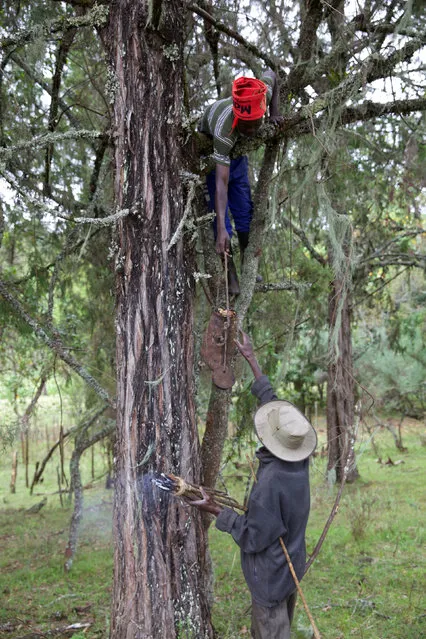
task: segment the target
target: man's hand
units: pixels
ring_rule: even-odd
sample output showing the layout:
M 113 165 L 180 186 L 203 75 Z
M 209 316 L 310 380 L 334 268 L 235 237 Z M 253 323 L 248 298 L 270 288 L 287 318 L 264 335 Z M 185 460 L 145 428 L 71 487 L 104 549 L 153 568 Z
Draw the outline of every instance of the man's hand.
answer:
M 210 495 L 209 496 L 201 486 L 200 490 L 203 496 L 203 500 L 186 500 L 189 505 L 198 507 L 201 511 L 208 512 L 216 516 L 218 516 L 223 509 L 212 499 Z
M 242 337 L 242 341 L 241 342 L 235 339 L 236 346 L 237 344 L 238 349 L 245 359 L 247 360 L 255 358 L 254 353 L 253 346 L 248 335 L 240 329 L 240 333 Z
M 230 244 L 230 238 L 228 233 L 225 228 L 221 229 L 219 227 L 217 231 L 216 248 L 216 252 L 222 256 L 225 252 L 229 254 Z
M 284 123 L 284 116 L 283 116 L 279 114 L 275 114 L 273 115 L 271 114 L 269 118 L 269 121 L 273 124 L 280 126 Z

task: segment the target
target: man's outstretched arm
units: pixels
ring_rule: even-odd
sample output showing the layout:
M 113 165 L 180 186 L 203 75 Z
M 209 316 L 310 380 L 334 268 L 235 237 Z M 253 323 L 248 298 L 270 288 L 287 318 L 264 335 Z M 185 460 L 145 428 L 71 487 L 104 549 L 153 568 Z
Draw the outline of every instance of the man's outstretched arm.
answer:
M 240 352 L 249 364 L 252 370 L 254 376 L 256 380 L 263 376 L 263 374 L 254 352 L 253 346 L 248 335 L 244 332 L 240 331 L 242 337 L 241 342 L 235 339 L 235 342 Z
M 243 356 L 249 364 L 255 378 L 252 388 L 252 392 L 258 399 L 261 405 L 270 401 L 277 399 L 275 392 L 267 376 L 262 371 L 255 355 L 254 352 L 253 346 L 247 334 L 240 330 L 242 337 L 242 341 L 235 340 L 236 345 Z
M 274 122 L 279 122 L 283 119 L 279 112 L 279 86 L 278 82 L 277 77 L 274 71 L 269 69 L 262 75 L 266 76 L 271 77 L 273 81 L 273 84 L 271 100 L 269 106 L 269 111 L 270 119 Z

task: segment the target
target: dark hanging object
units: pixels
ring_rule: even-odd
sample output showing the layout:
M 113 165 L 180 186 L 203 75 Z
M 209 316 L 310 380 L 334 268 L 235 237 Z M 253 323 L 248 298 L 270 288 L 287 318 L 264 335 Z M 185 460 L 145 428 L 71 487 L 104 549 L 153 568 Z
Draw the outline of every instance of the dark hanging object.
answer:
M 236 351 L 235 343 L 234 341 L 237 336 L 237 316 L 234 310 L 219 309 L 212 312 L 209 323 L 203 337 L 201 352 L 201 356 L 203 360 L 212 371 L 212 380 L 215 385 L 222 389 L 230 389 L 236 381 L 231 366 L 232 359 Z

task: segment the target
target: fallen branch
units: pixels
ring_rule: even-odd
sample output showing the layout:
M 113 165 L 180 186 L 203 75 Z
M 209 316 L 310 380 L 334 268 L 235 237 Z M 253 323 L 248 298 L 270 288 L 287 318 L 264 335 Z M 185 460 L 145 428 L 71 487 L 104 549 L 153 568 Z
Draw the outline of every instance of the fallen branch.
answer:
M 71 637 L 75 635 L 76 631 L 81 630 L 84 632 L 86 630 L 93 624 L 89 623 L 75 623 L 67 626 L 63 626 L 51 629 L 33 631 L 28 634 L 17 637 L 15 639 L 42 639 L 52 637 L 62 637 L 67 636 Z

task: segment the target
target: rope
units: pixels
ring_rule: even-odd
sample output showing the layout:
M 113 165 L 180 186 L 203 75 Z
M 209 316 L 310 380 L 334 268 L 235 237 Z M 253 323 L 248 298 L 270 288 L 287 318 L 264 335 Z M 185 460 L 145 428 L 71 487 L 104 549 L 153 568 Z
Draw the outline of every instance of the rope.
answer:
M 228 254 L 225 250 L 224 257 L 225 283 L 226 310 L 226 320 L 224 324 L 224 348 L 222 365 L 223 367 L 223 371 L 225 371 L 227 362 L 227 351 L 228 333 L 228 329 L 230 325 L 229 302 L 229 297 L 228 274 Z
M 310 611 L 303 592 L 298 579 L 293 565 L 290 556 L 282 538 L 280 536 L 279 541 L 285 556 L 298 592 L 301 598 L 306 612 L 312 627 L 314 634 L 315 639 L 321 639 L 321 636 Z M 247 455 L 247 457 L 255 484 L 257 481 L 256 475 L 255 475 L 251 459 Z

